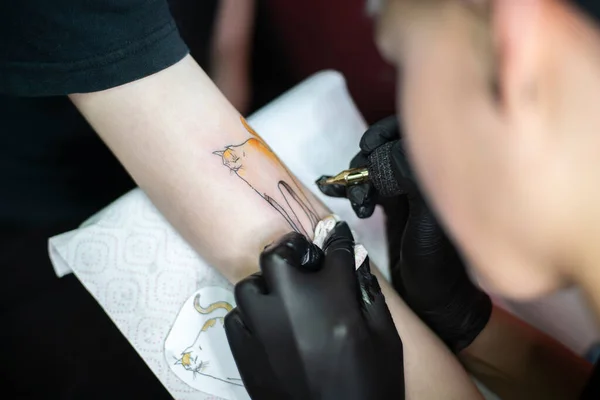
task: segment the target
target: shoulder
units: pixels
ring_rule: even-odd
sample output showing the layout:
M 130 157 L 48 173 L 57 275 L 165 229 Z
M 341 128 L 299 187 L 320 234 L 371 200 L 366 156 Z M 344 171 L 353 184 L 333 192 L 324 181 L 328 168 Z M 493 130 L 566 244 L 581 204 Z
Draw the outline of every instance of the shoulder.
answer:
M 57 95 L 99 91 L 124 84 L 162 70 L 182 59 L 187 53 L 187 48 L 180 37 L 165 0 L 29 0 L 25 1 L 0 1 L 0 92 L 24 96 Z

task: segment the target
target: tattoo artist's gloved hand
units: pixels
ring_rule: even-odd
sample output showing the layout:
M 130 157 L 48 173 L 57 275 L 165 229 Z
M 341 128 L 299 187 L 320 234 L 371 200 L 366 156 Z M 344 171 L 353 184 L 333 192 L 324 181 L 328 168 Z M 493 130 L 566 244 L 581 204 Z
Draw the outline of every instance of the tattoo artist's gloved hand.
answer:
M 485 327 L 491 314 L 492 304 L 489 297 L 471 282 L 460 256 L 438 223 L 420 193 L 405 154 L 396 118 L 390 117 L 370 127 L 363 136 L 360 143 L 360 152 L 352 161 L 351 167 L 356 167 L 366 165 L 369 154 L 380 146 L 392 141 L 396 141 L 392 148 L 392 166 L 394 174 L 408 201 L 408 217 L 406 222 L 390 220 L 390 215 L 396 210 L 390 210 L 390 202 L 384 208 L 388 217 L 388 233 L 397 255 L 391 268 L 392 282 L 394 287 L 413 310 L 453 351 L 458 352 L 468 346 Z M 381 202 L 372 186 L 368 183 L 357 189 L 340 186 L 319 187 L 323 193 L 332 196 L 349 198 L 353 208 L 359 217 L 371 216 L 376 203 Z M 395 202 L 401 208 L 402 202 Z
M 236 285 L 235 292 L 237 307 L 225 317 L 225 327 L 229 343 L 246 388 L 253 399 L 302 400 L 382 400 L 404 399 L 403 348 L 376 278 L 370 272 L 368 260 L 356 272 L 353 249 L 354 241 L 347 225 L 342 222 L 337 224 L 326 240 L 322 250 L 297 233 L 288 234 L 263 252 L 260 259 L 261 272 L 247 278 Z
M 349 200 L 354 211 L 359 218 L 367 218 L 372 215 L 377 205 L 381 202 L 385 202 L 386 199 L 380 197 L 371 183 L 367 182 L 346 187 L 342 185 L 332 185 L 322 186 L 318 185 L 320 190 L 326 195 L 334 197 L 344 197 Z M 350 168 L 366 167 L 369 163 L 368 157 L 376 148 L 388 142 L 399 139 L 397 118 L 394 116 L 390 116 L 376 123 L 369 127 L 361 139 L 360 146 L 361 151 L 350 161 Z M 393 146 L 391 155 L 396 156 L 398 144 Z M 322 179 L 329 176 L 323 176 L 317 180 L 317 184 Z

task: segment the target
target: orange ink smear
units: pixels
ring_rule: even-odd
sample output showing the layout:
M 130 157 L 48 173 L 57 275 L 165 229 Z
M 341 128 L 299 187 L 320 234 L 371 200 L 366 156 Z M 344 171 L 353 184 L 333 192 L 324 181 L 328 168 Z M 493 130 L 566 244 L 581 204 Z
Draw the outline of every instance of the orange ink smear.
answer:
M 244 117 L 240 116 L 240 119 L 243 125 L 248 132 L 252 135 L 260 139 L 260 135 L 248 124 Z M 262 142 L 262 139 L 261 140 Z
M 252 148 L 259 152 L 272 161 L 279 163 L 281 163 L 279 159 L 271 150 L 262 140 L 254 138 L 250 138 L 247 142 L 248 146 Z
M 246 143 L 258 151 L 265 155 L 269 159 L 276 162 L 281 163 L 280 159 L 276 155 L 258 134 L 247 122 L 241 115 L 240 119 L 247 132 L 248 132 L 255 137 L 250 139 Z

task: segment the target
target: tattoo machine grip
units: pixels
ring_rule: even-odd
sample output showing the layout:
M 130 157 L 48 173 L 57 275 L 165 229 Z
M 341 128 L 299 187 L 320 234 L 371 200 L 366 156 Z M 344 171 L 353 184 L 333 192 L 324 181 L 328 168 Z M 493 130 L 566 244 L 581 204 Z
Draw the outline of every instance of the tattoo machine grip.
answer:
M 395 146 L 399 142 L 397 141 L 388 142 L 375 149 L 368 157 L 366 166 L 345 170 L 334 176 L 322 178 L 318 183 L 319 186 L 336 185 L 350 186 L 367 182 L 370 182 L 382 197 L 391 197 L 406 193 L 401 188 L 395 170 L 400 169 L 411 175 L 408 166 L 400 166 L 396 165 L 398 160 L 394 160 L 394 152 L 403 151 L 401 146 Z
M 367 166 L 369 179 L 379 194 L 384 197 L 393 197 L 404 193 L 399 184 L 398 179 L 394 171 L 393 164 L 392 148 L 398 141 L 391 141 L 393 142 L 388 142 L 374 150 L 368 157 L 369 162 Z

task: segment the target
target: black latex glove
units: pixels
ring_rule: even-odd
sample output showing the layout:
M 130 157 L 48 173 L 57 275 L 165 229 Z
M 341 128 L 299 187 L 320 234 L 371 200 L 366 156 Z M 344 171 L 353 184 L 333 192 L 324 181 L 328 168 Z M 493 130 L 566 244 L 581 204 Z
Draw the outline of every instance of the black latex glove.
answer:
M 253 399 L 302 400 L 387 400 L 404 398 L 403 352 L 401 343 L 377 280 L 370 272 L 368 258 L 356 272 L 353 248 L 354 240 L 346 223 L 338 223 L 325 242 L 323 251 L 299 234 L 290 233 L 264 251 L 260 259 L 261 272 L 247 278 L 235 286 L 237 307 L 225 317 L 225 328 L 232 352 L 246 388 Z
M 395 221 L 389 218 L 394 209 L 390 209 L 390 198 L 385 209 L 388 215 L 389 237 L 395 247 L 390 250 L 399 255 L 391 266 L 391 273 L 393 286 L 418 316 L 455 352 L 462 350 L 472 342 L 486 325 L 491 314 L 492 305 L 489 297 L 472 283 L 467 274 L 461 258 L 432 213 L 421 195 L 406 156 L 395 117 L 389 117 L 369 128 L 362 137 L 360 144 L 361 152 L 351 161 L 351 167 L 365 166 L 369 156 L 376 148 L 394 140 L 391 154 L 393 172 L 408 201 L 408 219 Z M 338 186 L 324 186 L 319 188 L 324 194 L 336 197 L 348 197 L 358 217 L 370 216 L 375 206 L 381 201 L 371 184 L 366 183 L 359 188 Z M 395 202 L 401 208 L 401 203 Z
M 354 211 L 359 218 L 367 218 L 371 216 L 379 203 L 387 204 L 385 198 L 381 198 L 377 193 L 374 187 L 370 182 L 350 186 L 338 185 L 333 185 L 319 186 L 319 189 L 325 194 L 332 197 L 343 197 L 348 198 Z M 369 163 L 368 158 L 372 151 L 384 144 L 398 139 L 398 124 L 396 116 L 390 116 L 370 126 L 361 139 L 360 146 L 361 151 L 350 161 L 350 168 L 366 167 Z M 391 155 L 393 156 L 399 151 L 403 152 L 402 148 L 397 144 L 393 144 Z M 399 180 L 405 180 L 405 177 L 402 173 L 395 177 Z M 317 180 L 317 184 L 322 178 L 327 178 L 330 176 L 322 176 Z M 405 181 L 405 185 L 410 183 Z M 371 143 L 374 139 L 375 143 Z

